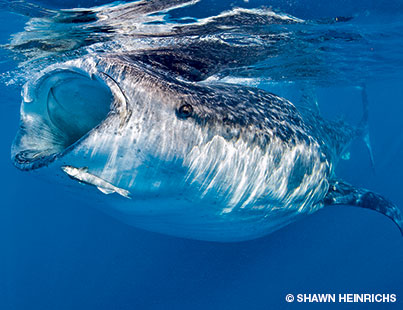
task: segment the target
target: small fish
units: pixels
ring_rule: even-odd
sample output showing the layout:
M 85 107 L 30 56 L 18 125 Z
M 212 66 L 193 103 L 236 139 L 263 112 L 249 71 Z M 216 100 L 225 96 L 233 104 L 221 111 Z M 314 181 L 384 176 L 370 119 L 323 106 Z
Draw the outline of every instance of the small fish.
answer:
M 102 193 L 107 194 L 117 193 L 126 198 L 131 199 L 130 192 L 124 189 L 117 187 L 110 183 L 95 175 L 88 172 L 88 167 L 84 167 L 78 168 L 71 166 L 62 166 L 61 169 L 70 177 L 83 183 L 87 184 L 92 185 L 98 188 Z

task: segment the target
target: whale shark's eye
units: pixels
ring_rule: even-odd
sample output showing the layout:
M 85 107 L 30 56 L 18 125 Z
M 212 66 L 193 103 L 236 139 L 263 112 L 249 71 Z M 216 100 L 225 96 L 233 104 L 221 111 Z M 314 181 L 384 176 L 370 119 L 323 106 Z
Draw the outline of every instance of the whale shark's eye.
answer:
M 189 104 L 183 104 L 177 111 L 177 116 L 180 118 L 185 119 L 191 116 L 192 116 L 193 112 L 193 107 Z

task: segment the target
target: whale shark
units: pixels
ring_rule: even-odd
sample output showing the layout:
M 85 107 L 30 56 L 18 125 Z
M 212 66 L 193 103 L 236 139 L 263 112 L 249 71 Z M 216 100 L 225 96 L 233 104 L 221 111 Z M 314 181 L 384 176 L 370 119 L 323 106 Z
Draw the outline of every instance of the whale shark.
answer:
M 12 159 L 17 168 L 27 171 L 34 171 L 69 187 L 84 192 L 107 212 L 135 226 L 149 230 L 182 237 L 216 241 L 240 241 L 260 237 L 329 205 L 347 204 L 375 210 L 391 218 L 402 231 L 403 223 L 399 209 L 385 198 L 368 190 L 357 188 L 335 177 L 335 167 L 353 139 L 365 134 L 362 126 L 354 127 L 343 123 L 324 120 L 311 105 L 296 106 L 284 98 L 257 88 L 212 81 L 198 80 L 199 76 L 182 78 L 167 67 L 169 63 L 159 66 L 151 66 L 135 55 L 112 55 L 90 56 L 51 66 L 24 86 L 20 128 L 12 147 Z
M 47 11 L 29 21 L 26 32 L 14 36 L 10 49 L 24 54 L 29 59 L 20 66 L 28 70 L 39 67 L 23 86 L 19 128 L 11 148 L 12 161 L 17 168 L 43 177 L 90 202 L 103 211 L 135 227 L 180 237 L 221 242 L 233 242 L 253 239 L 266 235 L 327 206 L 350 205 L 374 210 L 388 217 L 403 231 L 403 218 L 397 206 L 377 193 L 351 185 L 338 177 L 334 171 L 340 160 L 348 158 L 350 144 L 357 138 L 365 140 L 373 163 L 368 131 L 368 102 L 365 87 L 361 86 L 363 106 L 362 120 L 356 127 L 341 121 L 330 121 L 323 118 L 307 84 L 301 102 L 295 103 L 257 87 L 230 83 L 221 77 L 260 75 L 268 73 L 260 68 L 268 62 L 274 80 L 307 78 L 309 70 L 323 76 L 328 70 L 317 54 L 305 58 L 303 68 L 296 63 L 302 58 L 286 56 L 308 51 L 314 36 L 299 30 L 306 21 L 265 9 L 251 10 L 237 8 L 214 17 L 198 20 L 164 23 L 167 17 L 159 11 L 196 2 L 180 0 L 173 2 L 162 0 L 149 2 L 141 1 L 100 8 L 55 12 Z M 350 34 L 344 30 L 337 40 L 362 42 L 360 34 Z M 278 56 L 292 61 L 285 66 L 271 66 L 269 60 L 279 60 Z M 319 31 L 320 42 L 331 42 L 330 34 Z M 349 18 L 337 18 L 325 23 L 345 22 Z M 336 80 L 334 67 L 330 79 Z M 309 21 L 310 30 L 315 24 Z

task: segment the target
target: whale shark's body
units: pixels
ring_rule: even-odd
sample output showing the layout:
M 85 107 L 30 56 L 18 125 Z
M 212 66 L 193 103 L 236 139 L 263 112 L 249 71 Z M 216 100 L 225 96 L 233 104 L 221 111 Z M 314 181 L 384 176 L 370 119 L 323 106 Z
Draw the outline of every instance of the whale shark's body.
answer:
M 84 180 L 88 184 L 97 179 L 97 188 L 108 185 L 110 195 L 105 195 L 90 186 L 83 189 L 104 210 L 137 227 L 183 237 L 219 241 L 235 241 L 251 239 L 267 234 L 297 219 L 332 204 L 350 204 L 377 210 L 390 217 L 401 227 L 402 221 L 399 211 L 393 204 L 372 192 L 355 188 L 337 179 L 334 174 L 335 166 L 352 140 L 362 134 L 362 129 L 325 121 L 314 108 L 307 106 L 297 107 L 285 99 L 256 88 L 211 82 L 201 78 L 194 67 L 185 71 L 192 74 L 184 75 L 169 66 L 169 62 L 148 62 L 135 55 L 105 55 L 101 57 L 91 56 L 50 67 L 25 86 L 21 114 L 21 126 L 12 149 L 13 162 L 20 169 L 38 171 L 72 185 Z M 112 193 L 120 190 L 130 194 L 130 199 Z M 73 181 L 67 178 L 76 172 Z

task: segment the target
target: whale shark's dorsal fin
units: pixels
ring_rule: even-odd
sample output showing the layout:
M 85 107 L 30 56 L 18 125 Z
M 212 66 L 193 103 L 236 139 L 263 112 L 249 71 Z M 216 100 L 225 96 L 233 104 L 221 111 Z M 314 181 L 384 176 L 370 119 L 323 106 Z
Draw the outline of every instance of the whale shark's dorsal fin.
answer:
M 362 103 L 363 111 L 363 115 L 359 125 L 359 135 L 363 137 L 362 138 L 367 148 L 370 159 L 372 169 L 375 171 L 375 164 L 371 143 L 370 138 L 368 121 L 369 115 L 369 104 L 367 92 L 365 83 L 360 87 L 361 91 Z
M 320 115 L 320 113 L 317 96 L 315 86 L 309 83 L 302 83 L 300 87 L 300 91 L 301 95 L 298 106 L 301 108 L 303 108 L 307 109 L 313 113 L 317 115 Z
M 324 199 L 324 205 L 351 205 L 374 210 L 383 214 L 390 218 L 398 227 L 403 236 L 403 218 L 401 212 L 396 205 L 383 197 L 375 193 L 365 189 L 355 187 L 347 183 L 340 180 L 335 180 L 330 183 L 328 192 Z

